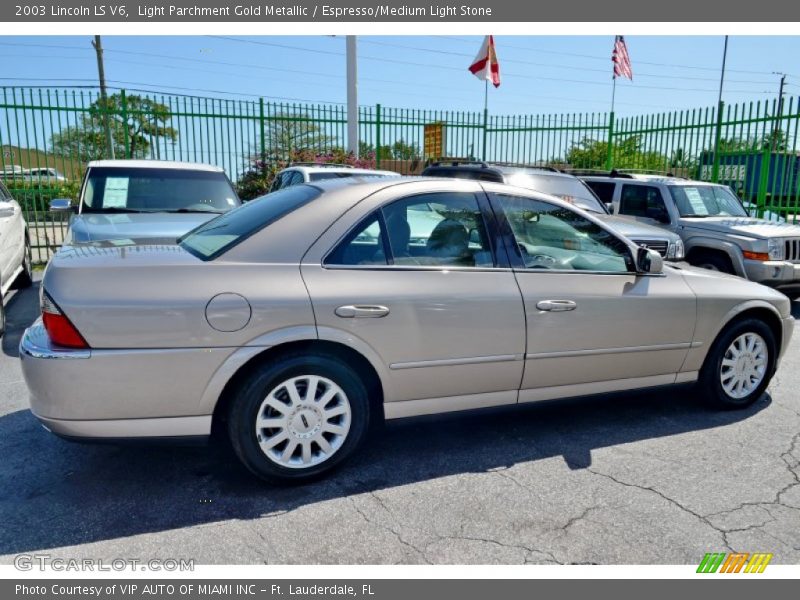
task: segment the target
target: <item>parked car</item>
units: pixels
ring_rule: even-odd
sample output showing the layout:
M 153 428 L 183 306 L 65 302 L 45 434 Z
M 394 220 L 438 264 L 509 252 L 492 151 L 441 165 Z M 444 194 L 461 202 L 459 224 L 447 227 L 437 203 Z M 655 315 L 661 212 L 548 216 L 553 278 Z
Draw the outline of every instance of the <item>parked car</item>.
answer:
M 324 180 L 357 176 L 390 177 L 396 177 L 400 174 L 392 171 L 356 168 L 348 165 L 328 163 L 324 164 L 312 163 L 295 163 L 277 173 L 270 188 L 270 192 L 303 183 L 315 182 Z
M 575 176 L 545 167 L 522 167 L 471 161 L 434 162 L 422 172 L 422 176 L 451 177 L 505 183 L 531 189 L 558 197 L 593 213 L 619 233 L 633 240 L 636 244 L 656 250 L 667 260 L 679 261 L 684 258 L 683 242 L 677 234 L 623 217 L 610 215 L 606 207 L 586 184 Z
M 19 350 L 33 412 L 51 432 L 74 439 L 143 439 L 208 437 L 213 430 L 226 432 L 238 457 L 254 474 L 273 481 L 307 481 L 337 467 L 360 447 L 371 427 L 387 419 L 697 381 L 706 400 L 721 408 L 741 408 L 754 402 L 764 391 L 789 343 L 794 324 L 788 298 L 772 289 L 740 279 L 682 265 L 665 265 L 657 252 L 636 246 L 594 215 L 571 204 L 524 188 L 484 182 L 431 178 L 351 178 L 293 186 L 252 201 L 185 234 L 177 245 L 101 242 L 62 248 L 50 261 L 42 283 L 42 317 L 26 330 Z M 414 211 L 437 221 L 426 240 L 410 240 Z
M 40 168 L 34 168 L 28 169 L 23 172 L 23 180 L 27 182 L 52 184 L 55 183 L 64 183 L 68 181 L 66 177 L 60 172 L 57 169 L 49 167 L 44 167 Z
M 582 177 L 598 194 L 602 199 L 611 202 L 614 214 L 625 215 L 645 223 L 656 225 L 681 236 L 686 249 L 686 258 L 689 263 L 704 268 L 737 275 L 777 289 L 794 298 L 800 295 L 800 227 L 787 223 L 752 217 L 728 186 L 665 176 L 636 174 L 618 174 L 612 177 L 588 176 Z
M 19 204 L 15 201 L 4 184 L 0 181 L 0 337 L 5 332 L 5 317 L 4 300 L 8 291 L 14 286 L 21 288 L 30 286 L 32 282 L 30 241 L 27 226 Z
M 145 238 L 173 242 L 181 235 L 214 217 L 242 205 L 229 179 L 221 168 L 203 164 L 149 160 L 103 160 L 89 162 L 76 206 L 67 199 L 54 199 L 50 205 L 51 211 L 76 213 L 70 221 L 65 243 L 117 239 L 134 239 Z

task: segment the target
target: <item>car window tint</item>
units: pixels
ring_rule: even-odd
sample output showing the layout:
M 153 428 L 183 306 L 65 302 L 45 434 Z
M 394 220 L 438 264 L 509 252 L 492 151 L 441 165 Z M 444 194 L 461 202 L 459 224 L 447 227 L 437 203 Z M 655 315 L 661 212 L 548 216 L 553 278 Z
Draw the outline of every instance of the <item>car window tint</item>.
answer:
M 602 202 L 609 204 L 613 201 L 613 196 L 616 184 L 612 182 L 587 181 L 586 183 L 595 193 Z
M 284 185 L 286 187 L 296 185 L 304 183 L 304 178 L 302 172 L 298 171 L 292 171 L 290 177 L 289 175 L 288 180 Z
M 280 190 L 257 198 L 233 210 L 211 220 L 189 232 L 178 240 L 181 246 L 196 256 L 204 260 L 210 260 L 222 254 L 257 232 L 320 195 L 320 191 L 314 187 L 303 185 Z
M 347 236 L 328 256 L 324 262 L 328 265 L 388 265 L 388 259 L 386 251 L 385 234 L 377 212 L 366 219 Z
M 471 193 L 444 192 L 417 195 L 393 202 L 382 209 L 389 244 L 394 264 L 399 265 L 482 267 L 494 267 L 494 261 L 485 226 L 476 196 Z
M 632 266 L 632 257 L 625 243 L 595 223 L 569 209 L 530 198 L 506 195 L 495 195 L 498 205 L 506 217 L 512 230 L 520 254 L 526 268 L 535 269 L 617 272 L 628 272 Z
M 10 193 L 8 191 L 5 186 L 1 183 L 0 184 L 0 200 L 5 199 L 10 199 L 11 197 Z
M 619 213 L 632 216 L 651 218 L 658 218 L 660 214 L 666 213 L 666 208 L 660 191 L 657 187 L 640 185 L 625 184 L 622 186 Z

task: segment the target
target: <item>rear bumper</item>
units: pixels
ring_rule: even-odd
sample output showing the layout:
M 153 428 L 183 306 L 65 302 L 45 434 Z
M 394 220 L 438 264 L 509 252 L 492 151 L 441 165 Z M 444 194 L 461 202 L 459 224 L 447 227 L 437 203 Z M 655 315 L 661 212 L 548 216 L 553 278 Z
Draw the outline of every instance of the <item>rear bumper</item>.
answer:
M 31 411 L 49 431 L 68 438 L 107 439 L 155 439 L 206 436 L 210 435 L 213 407 L 204 407 L 201 401 L 214 374 L 232 350 L 228 348 L 194 349 L 76 350 L 53 346 L 41 322 L 39 319 L 25 331 L 20 344 L 20 357 L 23 374 L 30 394 Z

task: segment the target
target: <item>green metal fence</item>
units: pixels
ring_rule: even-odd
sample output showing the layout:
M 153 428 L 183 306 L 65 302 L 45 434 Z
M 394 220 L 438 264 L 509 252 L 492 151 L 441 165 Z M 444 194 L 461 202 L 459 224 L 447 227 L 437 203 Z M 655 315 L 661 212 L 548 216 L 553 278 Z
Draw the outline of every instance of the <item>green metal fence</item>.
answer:
M 800 149 L 798 145 L 800 98 L 789 98 L 782 102 L 756 102 L 622 118 L 606 113 L 495 116 L 484 113 L 391 108 L 378 105 L 359 108 L 360 152 L 368 164 L 405 173 L 419 173 L 426 161 L 425 125 L 440 124 L 443 142 L 434 151 L 438 155 L 588 170 L 642 170 L 726 183 L 763 215 L 766 210 L 796 222 L 800 197 Z M 252 171 L 282 166 L 296 150 L 341 156 L 346 142 L 346 108 L 335 104 L 274 103 L 263 100 L 233 100 L 161 94 L 137 90 L 112 90 L 104 100 L 96 89 L 78 88 L 60 89 L 0 87 L 0 176 L 24 207 L 30 226 L 35 261 L 45 261 L 62 240 L 65 223 L 46 209 L 53 197 L 76 197 L 86 162 L 109 157 L 178 160 L 208 163 L 223 167 L 235 183 L 243 182 Z

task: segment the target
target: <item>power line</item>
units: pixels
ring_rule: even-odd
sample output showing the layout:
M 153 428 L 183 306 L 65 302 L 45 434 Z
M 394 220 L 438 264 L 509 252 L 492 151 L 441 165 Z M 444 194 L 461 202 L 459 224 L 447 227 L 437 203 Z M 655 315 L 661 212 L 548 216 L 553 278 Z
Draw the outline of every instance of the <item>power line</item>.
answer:
M 538 48 L 508 44 L 504 41 L 502 46 L 506 47 L 550 54 L 563 55 L 606 61 L 610 60 L 610 53 L 608 58 L 600 57 L 593 55 L 581 54 L 549 50 Z M 654 66 L 689 69 L 719 72 L 719 67 L 704 67 L 693 65 L 651 62 L 637 60 L 636 64 L 644 64 Z M 475 41 L 467 38 L 452 36 L 427 36 L 442 39 L 458 41 L 474 44 Z M 767 75 L 771 74 L 770 72 L 747 70 L 726 69 L 729 72 L 748 74 Z

